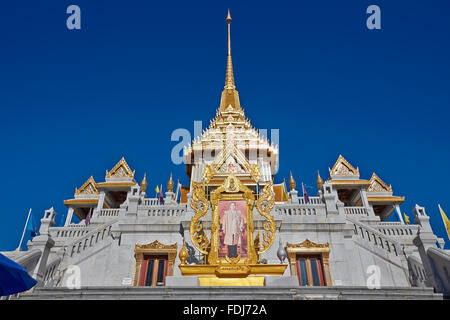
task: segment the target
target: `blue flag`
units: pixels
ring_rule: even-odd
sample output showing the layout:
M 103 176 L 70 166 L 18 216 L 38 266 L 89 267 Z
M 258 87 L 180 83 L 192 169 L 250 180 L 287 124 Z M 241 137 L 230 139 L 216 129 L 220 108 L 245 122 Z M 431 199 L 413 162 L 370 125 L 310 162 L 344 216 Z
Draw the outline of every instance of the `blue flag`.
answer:
M 39 231 L 39 225 L 33 213 L 31 211 L 30 215 L 25 231 L 25 233 L 21 248 L 21 250 L 26 250 L 27 248 L 26 243 L 27 245 L 28 240 L 33 240 L 31 239 L 38 235 Z
M 30 216 L 26 229 L 26 234 L 30 237 L 35 237 L 38 233 L 39 228 L 38 227 L 38 223 L 37 223 L 35 218 L 33 212 L 31 212 Z

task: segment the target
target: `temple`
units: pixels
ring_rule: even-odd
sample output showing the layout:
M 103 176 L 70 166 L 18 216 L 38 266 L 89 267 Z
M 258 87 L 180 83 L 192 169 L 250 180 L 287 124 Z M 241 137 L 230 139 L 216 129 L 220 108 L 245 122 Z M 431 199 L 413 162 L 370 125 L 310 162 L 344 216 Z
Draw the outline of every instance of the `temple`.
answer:
M 287 183 L 273 184 L 278 168 L 279 148 L 251 125 L 241 104 L 234 77 L 231 50 L 231 15 L 227 14 L 228 39 L 225 83 L 216 113 L 209 126 L 184 149 L 183 154 L 189 186 L 176 185 L 169 171 L 164 197 L 147 197 L 147 174 L 139 173 L 139 181 L 123 157 L 102 177 L 89 177 L 84 184 L 76 188 L 72 199 L 66 199 L 67 215 L 64 226 L 55 226 L 56 211 L 52 208 L 45 212 L 41 220 L 39 234 L 27 243 L 28 251 L 17 250 L 3 253 L 22 265 L 38 282 L 38 287 L 12 298 L 21 299 L 139 298 L 176 299 L 188 294 L 191 299 L 219 298 L 292 299 L 325 298 L 330 299 L 393 298 L 439 299 L 450 293 L 449 279 L 450 253 L 443 249 L 444 241 L 433 233 L 425 208 L 417 205 L 413 209 L 414 223 L 406 224 L 401 206 L 405 199 L 375 173 L 362 179 L 358 170 L 341 155 L 331 161 L 326 181 L 317 173 L 317 194 L 307 195 L 297 189 L 294 167 Z M 392 215 L 398 215 L 397 222 L 386 221 Z

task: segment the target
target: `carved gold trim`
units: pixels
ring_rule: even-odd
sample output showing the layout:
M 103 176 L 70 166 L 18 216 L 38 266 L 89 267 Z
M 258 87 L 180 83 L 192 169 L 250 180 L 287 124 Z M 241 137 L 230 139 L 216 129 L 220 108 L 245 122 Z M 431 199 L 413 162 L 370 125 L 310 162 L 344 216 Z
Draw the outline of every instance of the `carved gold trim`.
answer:
M 374 173 L 373 173 L 371 178 L 369 181 L 369 185 L 367 189 L 368 192 L 393 192 L 392 187 L 390 184 L 389 186 L 380 178 Z
M 324 244 L 315 243 L 307 239 L 299 244 L 294 244 L 286 243 L 286 249 L 288 257 L 290 264 L 291 276 L 297 276 L 296 266 L 297 254 L 319 254 L 322 259 L 326 285 L 328 286 L 332 286 L 332 282 L 329 264 L 329 260 L 330 248 L 328 242 Z
M 137 184 L 138 183 L 132 182 L 125 182 L 121 183 L 115 182 L 105 182 L 101 183 L 97 183 L 97 187 L 100 188 L 126 188 L 131 187 Z
M 123 156 L 120 161 L 111 169 L 111 171 L 106 170 L 106 174 L 105 178 L 120 177 L 128 177 L 133 178 L 135 173 L 135 171 L 131 171 L 131 170 L 124 158 Z
M 359 175 L 359 168 L 355 168 L 341 155 L 340 154 L 337 160 L 332 169 L 329 169 L 330 175 L 331 176 L 346 176 Z
M 98 199 L 71 199 L 67 200 L 64 200 L 64 205 L 80 204 L 81 205 L 85 204 L 87 205 L 96 204 L 98 203 Z
M 392 196 L 389 196 L 385 197 L 368 197 L 368 201 L 371 202 L 391 202 L 400 203 L 404 202 L 405 198 L 405 197 Z
M 192 199 L 190 203 L 191 208 L 194 210 L 195 214 L 190 223 L 190 234 L 192 241 L 194 245 L 200 252 L 204 254 L 208 254 L 209 241 L 206 235 L 206 232 L 203 228 L 203 224 L 200 219 L 207 214 L 209 206 L 208 201 L 204 192 L 203 186 L 199 183 L 193 182 L 192 187 Z
M 157 255 L 164 254 L 168 254 L 168 267 L 167 276 L 172 276 L 173 274 L 174 262 L 176 257 L 177 251 L 177 243 L 170 245 L 165 245 L 161 243 L 156 239 L 154 242 L 147 244 L 142 245 L 138 244 L 135 245 L 135 255 L 136 261 L 135 272 L 133 280 L 133 286 L 139 286 L 138 280 L 140 277 L 140 273 L 143 259 L 145 254 Z
M 358 180 L 327 180 L 327 183 L 331 185 L 344 186 L 350 186 L 354 185 L 361 186 L 366 186 L 370 183 L 369 182 L 368 180 L 360 179 Z
M 92 176 L 80 187 L 80 189 L 75 188 L 75 195 L 85 194 L 90 195 L 98 195 L 99 193 L 98 189 L 97 188 L 96 183 Z
M 266 251 L 270 248 L 274 241 L 276 233 L 276 224 L 274 218 L 270 213 L 275 203 L 275 195 L 273 191 L 272 192 L 273 181 L 270 181 L 270 183 L 264 187 L 258 199 L 256 204 L 258 213 L 266 220 L 262 222 L 263 229 L 260 231 L 262 235 L 262 240 L 260 239 L 258 234 L 256 241 L 257 245 L 257 249 L 258 255 Z

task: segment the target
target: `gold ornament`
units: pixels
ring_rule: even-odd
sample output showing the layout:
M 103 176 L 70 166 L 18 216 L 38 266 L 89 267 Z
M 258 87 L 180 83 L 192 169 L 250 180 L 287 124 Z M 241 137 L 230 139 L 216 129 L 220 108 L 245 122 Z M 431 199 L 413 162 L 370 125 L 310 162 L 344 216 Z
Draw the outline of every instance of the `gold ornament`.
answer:
M 183 241 L 183 246 L 180 251 L 179 253 L 179 257 L 182 265 L 183 264 L 184 265 L 189 256 L 188 252 L 185 245 L 185 241 Z
M 144 192 L 146 191 L 148 183 L 147 185 L 146 174 L 145 172 L 143 179 L 142 179 L 140 187 L 141 187 L 141 191 Z
M 174 184 L 172 177 L 172 172 L 170 175 L 170 178 L 167 184 L 167 191 L 169 192 L 173 192 Z
M 320 173 L 318 170 L 318 175 L 316 183 L 317 187 L 319 191 L 321 190 L 323 185 L 323 181 L 321 177 L 320 178 Z
M 289 183 L 290 191 L 291 191 L 295 190 L 296 186 L 296 183 L 292 175 L 292 172 L 290 172 L 290 178 Z

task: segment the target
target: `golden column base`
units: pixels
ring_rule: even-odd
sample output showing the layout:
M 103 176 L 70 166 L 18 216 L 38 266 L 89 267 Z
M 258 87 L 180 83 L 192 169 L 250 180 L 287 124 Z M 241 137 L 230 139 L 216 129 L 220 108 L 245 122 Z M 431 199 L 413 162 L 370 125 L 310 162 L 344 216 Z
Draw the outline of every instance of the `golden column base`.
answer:
M 187 265 L 181 264 L 179 267 L 183 276 L 198 276 L 200 286 L 265 286 L 265 275 L 282 276 L 287 268 L 287 265 L 266 264 L 251 264 L 247 265 L 243 264 L 232 264 L 210 265 Z
M 250 276 L 242 278 L 220 278 L 216 276 L 199 276 L 199 285 L 202 286 L 265 286 L 265 276 Z

